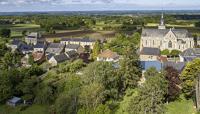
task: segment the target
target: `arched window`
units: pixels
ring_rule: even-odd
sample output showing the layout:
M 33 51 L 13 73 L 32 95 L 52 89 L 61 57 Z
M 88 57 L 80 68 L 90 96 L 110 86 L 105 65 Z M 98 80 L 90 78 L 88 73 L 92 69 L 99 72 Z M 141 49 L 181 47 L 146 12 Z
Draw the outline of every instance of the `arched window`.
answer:
M 172 48 L 172 42 L 170 40 L 168 43 L 168 48 Z

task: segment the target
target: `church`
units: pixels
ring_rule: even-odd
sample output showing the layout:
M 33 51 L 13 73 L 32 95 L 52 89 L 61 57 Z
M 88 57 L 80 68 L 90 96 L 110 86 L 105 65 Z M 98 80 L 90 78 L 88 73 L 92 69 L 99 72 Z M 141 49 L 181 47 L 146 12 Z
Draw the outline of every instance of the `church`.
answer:
M 194 39 L 192 35 L 190 34 L 188 30 L 184 29 L 177 29 L 173 28 L 167 29 L 165 25 L 164 17 L 163 13 L 161 17 L 160 23 L 157 29 L 148 29 L 146 28 L 142 30 L 140 46 L 141 51 L 144 47 L 153 48 L 157 48 L 161 50 L 161 51 L 166 49 L 171 50 L 178 50 L 183 51 L 189 48 L 193 48 L 194 46 Z

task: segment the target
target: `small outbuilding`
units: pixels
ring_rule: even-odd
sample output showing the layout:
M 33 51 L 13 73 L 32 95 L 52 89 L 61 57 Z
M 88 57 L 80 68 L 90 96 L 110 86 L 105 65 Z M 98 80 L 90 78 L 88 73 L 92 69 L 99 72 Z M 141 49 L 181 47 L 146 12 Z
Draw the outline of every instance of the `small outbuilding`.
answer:
M 23 100 L 21 98 L 17 97 L 13 97 L 13 98 L 8 100 L 7 103 L 7 105 L 15 107 L 16 106 L 21 104 L 22 102 L 23 104 Z

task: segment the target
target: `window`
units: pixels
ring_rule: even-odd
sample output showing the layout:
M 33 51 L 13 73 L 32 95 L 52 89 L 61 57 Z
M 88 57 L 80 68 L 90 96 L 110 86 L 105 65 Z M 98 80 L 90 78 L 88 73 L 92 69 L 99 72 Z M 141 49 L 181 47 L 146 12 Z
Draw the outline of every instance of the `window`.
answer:
M 154 40 L 153 41 L 153 45 L 155 45 Z
M 148 43 L 146 39 L 146 47 Z
M 170 40 L 168 43 L 168 48 L 172 48 L 172 42 Z

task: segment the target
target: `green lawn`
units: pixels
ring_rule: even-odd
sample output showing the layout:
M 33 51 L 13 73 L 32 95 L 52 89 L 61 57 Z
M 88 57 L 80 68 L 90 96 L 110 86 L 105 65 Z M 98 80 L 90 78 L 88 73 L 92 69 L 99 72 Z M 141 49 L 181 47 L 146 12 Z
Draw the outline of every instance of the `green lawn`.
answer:
M 15 108 L 5 105 L 1 105 L 0 108 L 0 114 L 48 114 L 48 110 L 46 106 L 38 105 L 33 105 L 29 107 L 25 110 L 24 111 L 20 111 L 20 108 L 19 107 L 15 107 Z
M 167 105 L 168 104 L 165 105 L 167 109 L 167 110 L 166 114 L 196 114 L 196 113 L 193 101 L 191 100 L 182 100 L 178 101 L 172 102 Z

